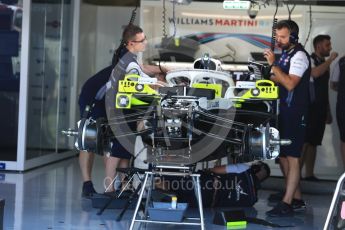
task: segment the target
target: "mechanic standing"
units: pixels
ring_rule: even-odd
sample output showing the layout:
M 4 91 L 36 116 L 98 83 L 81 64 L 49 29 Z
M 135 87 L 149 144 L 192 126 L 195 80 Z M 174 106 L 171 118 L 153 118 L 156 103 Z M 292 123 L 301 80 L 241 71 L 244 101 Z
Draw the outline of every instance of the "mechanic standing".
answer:
M 331 40 L 331 36 L 322 34 L 316 36 L 313 40 L 314 51 L 311 56 L 311 63 L 310 94 L 311 101 L 306 131 L 305 143 L 303 149 L 303 154 L 301 160 L 301 170 L 303 166 L 305 162 L 305 180 L 314 181 L 318 180 L 314 174 L 314 168 L 317 150 L 317 146 L 322 144 L 322 141 L 326 125 L 332 123 L 332 118 L 329 101 L 329 93 L 328 89 L 330 74 L 329 68 L 331 64 L 337 57 L 338 53 L 334 52 L 330 53 L 332 49 Z M 324 58 L 329 57 L 327 60 Z
M 117 49 L 114 62 L 116 64 L 112 72 L 109 80 L 109 84 L 107 84 L 106 105 L 107 116 L 109 120 L 115 120 L 121 117 L 129 117 L 128 115 L 135 111 L 124 109 L 115 109 L 115 104 L 116 94 L 118 90 L 118 81 L 124 79 L 125 75 L 130 74 L 136 74 L 142 77 L 150 78 L 150 75 L 161 74 L 165 74 L 168 69 L 156 66 L 139 64 L 137 60 L 137 55 L 145 50 L 147 43 L 147 39 L 142 29 L 136 25 L 130 24 L 124 29 L 122 36 L 122 45 Z M 119 125 L 112 126 L 112 130 L 116 138 L 116 142 L 112 142 L 117 146 L 123 146 L 128 151 L 133 153 L 134 151 L 133 147 L 135 144 L 135 135 L 128 135 L 124 137 L 120 134 L 127 133 L 132 133 L 136 131 L 136 122 L 129 122 Z M 116 175 L 116 169 L 121 162 L 114 158 L 110 158 L 106 164 L 107 175 Z M 121 156 L 125 158 L 125 155 Z
M 336 114 L 337 121 L 340 135 L 340 148 L 342 156 L 343 166 L 345 170 L 345 56 L 342 56 L 336 64 L 330 80 L 330 85 L 333 90 L 337 91 L 337 95 Z
M 268 216 L 277 217 L 293 215 L 294 211 L 305 207 L 305 203 L 302 199 L 299 185 L 300 179 L 300 169 L 299 160 L 301 156 L 305 135 L 306 118 L 310 101 L 309 90 L 309 82 L 311 70 L 310 59 L 309 55 L 298 41 L 299 28 L 295 21 L 289 20 L 280 20 L 276 26 L 276 42 L 278 47 L 282 49 L 282 54 L 279 60 L 275 60 L 274 52 L 268 49 L 264 51 L 264 55 L 268 63 L 271 67 L 271 80 L 278 84 L 279 88 L 279 96 L 280 100 L 279 109 L 279 122 L 278 126 L 280 133 L 282 139 L 290 139 L 293 144 L 281 147 L 279 162 L 283 174 L 286 181 L 285 193 L 282 200 L 271 210 L 267 212 Z
M 114 64 L 113 64 L 103 69 L 90 78 L 84 83 L 78 100 L 81 118 L 91 118 L 95 120 L 99 118 L 105 118 L 107 117 L 105 105 L 105 100 L 106 84 L 109 80 Z M 131 154 L 114 139 L 112 142 L 112 147 L 109 152 L 104 152 L 105 172 L 106 178 L 104 181 L 108 187 L 113 179 L 114 175 L 115 165 L 120 164 L 120 167 L 128 167 L 128 161 L 131 157 Z M 90 198 L 96 193 L 92 181 L 92 170 L 95 154 L 91 152 L 80 151 L 79 156 L 79 163 L 83 181 L 82 192 L 82 197 L 86 198 Z M 85 114 L 85 108 L 93 104 L 93 106 L 89 113 Z M 110 187 L 105 191 L 110 192 L 114 191 L 114 187 Z

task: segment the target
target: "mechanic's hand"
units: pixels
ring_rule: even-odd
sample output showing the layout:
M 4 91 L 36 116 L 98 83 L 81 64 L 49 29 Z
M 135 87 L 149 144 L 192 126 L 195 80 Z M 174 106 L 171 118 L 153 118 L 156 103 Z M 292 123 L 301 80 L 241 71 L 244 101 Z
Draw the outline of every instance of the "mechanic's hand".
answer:
M 267 61 L 270 66 L 275 62 L 275 56 L 273 52 L 271 52 L 273 51 L 269 49 L 265 49 L 263 54 Z
M 261 69 L 263 79 L 270 80 L 271 74 L 271 66 L 266 66 L 266 65 L 262 67 L 262 71 Z
M 333 61 L 334 60 L 338 57 L 338 53 L 337 52 L 333 52 L 331 53 L 329 58 Z

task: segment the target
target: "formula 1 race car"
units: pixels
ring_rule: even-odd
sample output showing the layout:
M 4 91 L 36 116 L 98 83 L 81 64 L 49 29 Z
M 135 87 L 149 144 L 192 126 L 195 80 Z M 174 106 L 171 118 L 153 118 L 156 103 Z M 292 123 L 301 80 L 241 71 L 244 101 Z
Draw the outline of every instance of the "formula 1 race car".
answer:
M 77 136 L 77 149 L 103 154 L 105 148 L 110 148 L 112 138 L 116 138 L 123 146 L 128 148 L 134 146 L 133 136 L 140 135 L 148 151 L 147 162 L 162 165 L 191 165 L 206 159 L 219 158 L 230 155 L 238 161 L 246 161 L 272 159 L 279 155 L 280 145 L 289 144 L 289 140 L 280 140 L 278 130 L 273 127 L 276 121 L 276 114 L 275 109 L 278 97 L 278 88 L 270 80 L 240 81 L 234 82 L 230 74 L 221 70 L 220 62 L 211 58 L 204 57 L 194 62 L 194 69 L 187 69 L 170 71 L 166 76 L 167 86 L 154 87 L 157 83 L 156 79 L 144 78 L 134 74 L 126 75 L 123 80 L 119 81 L 117 93 L 107 95 L 111 102 L 107 104 L 108 119 L 84 119 L 79 122 L 78 131 L 69 131 L 65 133 Z M 132 152 L 135 156 L 139 153 Z

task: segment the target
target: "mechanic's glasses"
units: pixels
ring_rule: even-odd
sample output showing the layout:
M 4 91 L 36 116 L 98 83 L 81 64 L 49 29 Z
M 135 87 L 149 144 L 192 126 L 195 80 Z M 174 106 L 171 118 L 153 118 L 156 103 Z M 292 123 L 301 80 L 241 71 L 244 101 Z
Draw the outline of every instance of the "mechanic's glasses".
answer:
M 144 39 L 137 41 L 132 41 L 130 42 L 138 43 L 142 43 L 147 40 L 146 36 L 145 35 Z

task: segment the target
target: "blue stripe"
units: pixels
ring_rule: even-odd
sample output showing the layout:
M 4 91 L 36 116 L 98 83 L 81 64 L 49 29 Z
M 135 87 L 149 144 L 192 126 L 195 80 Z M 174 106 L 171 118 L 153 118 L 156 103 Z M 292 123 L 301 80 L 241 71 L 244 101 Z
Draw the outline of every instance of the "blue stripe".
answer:
M 106 88 L 107 88 L 106 84 L 100 88 L 97 93 L 95 99 L 98 100 L 102 100 L 103 96 L 104 97 L 106 93 Z
M 208 43 L 214 41 L 225 38 L 230 38 L 232 37 L 237 38 L 241 40 L 243 40 L 255 46 L 262 48 L 267 48 L 269 47 L 265 44 L 250 37 L 258 38 L 269 42 L 270 42 L 270 37 L 264 35 L 250 34 L 233 34 L 219 33 L 215 33 L 208 36 L 198 40 L 199 43 L 202 44 Z M 195 36 L 195 34 L 193 35 L 189 35 L 185 37 L 191 37 Z
M 286 99 L 286 103 L 288 106 L 289 107 L 290 107 L 293 97 L 294 91 L 292 91 L 294 90 L 290 91 L 289 90 L 288 95 Z

